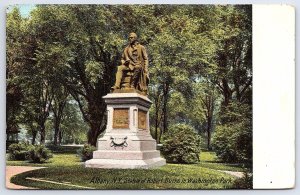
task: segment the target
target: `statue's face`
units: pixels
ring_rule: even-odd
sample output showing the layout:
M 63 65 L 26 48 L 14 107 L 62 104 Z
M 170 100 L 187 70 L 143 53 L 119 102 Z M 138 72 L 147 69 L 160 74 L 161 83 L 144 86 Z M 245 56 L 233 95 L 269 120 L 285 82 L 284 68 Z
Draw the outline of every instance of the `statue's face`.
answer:
M 129 41 L 132 45 L 137 39 L 137 38 L 136 34 L 132 33 L 129 35 Z

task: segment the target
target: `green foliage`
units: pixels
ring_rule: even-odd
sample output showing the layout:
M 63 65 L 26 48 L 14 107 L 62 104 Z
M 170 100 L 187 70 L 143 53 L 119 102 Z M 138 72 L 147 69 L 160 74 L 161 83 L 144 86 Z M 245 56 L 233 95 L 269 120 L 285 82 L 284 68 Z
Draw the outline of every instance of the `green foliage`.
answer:
M 86 142 L 87 138 L 86 134 L 88 130 L 88 124 L 84 122 L 83 118 L 80 112 L 78 105 L 75 101 L 72 101 L 67 103 L 64 110 L 64 114 L 65 116 L 62 121 L 60 130 L 61 130 L 63 134 L 62 139 L 63 139 L 63 143 L 67 144 L 72 143 L 81 144 Z
M 52 153 L 57 154 L 77 154 L 77 150 L 81 148 L 81 146 L 75 146 L 71 145 L 73 146 L 67 145 L 63 146 L 61 145 L 55 145 L 51 144 L 46 146 L 48 149 L 52 151 Z
M 215 151 L 219 158 L 226 162 L 238 162 L 248 164 L 252 164 L 252 111 L 251 106 L 242 103 L 236 102 L 231 102 L 225 109 L 224 106 L 221 110 L 222 114 L 220 117 L 222 123 L 217 126 L 213 136 L 213 147 Z
M 25 142 L 21 142 L 19 143 L 11 144 L 8 149 L 9 157 L 10 160 L 26 160 L 28 154 L 28 150 L 29 144 L 28 144 Z
M 23 160 L 21 161 L 29 160 L 29 162 L 36 163 L 43 163 L 47 160 L 53 157 L 51 151 L 48 149 L 43 145 L 34 145 L 24 142 L 20 142 L 22 143 L 14 144 L 10 145 L 8 149 L 9 157 L 10 160 Z
M 35 163 L 43 163 L 47 161 L 49 159 L 53 157 L 53 156 L 50 150 L 48 149 L 43 145 L 30 145 L 28 148 L 28 156 L 27 158 L 30 162 Z
M 191 126 L 183 124 L 178 124 L 180 125 L 175 125 L 171 127 L 168 133 L 164 134 L 162 139 L 163 139 L 162 143 L 163 145 L 162 149 L 162 153 L 168 162 L 177 163 L 185 163 L 190 164 L 197 163 L 199 162 L 200 146 L 200 138 L 199 136 Z
M 236 136 L 227 141 L 239 142 L 247 145 L 251 139 L 251 125 L 246 121 L 239 121 L 251 117 L 251 109 L 239 109 L 252 106 L 252 39 L 251 6 L 229 5 L 108 5 L 37 5 L 28 18 L 22 18 L 17 8 L 7 13 L 7 98 L 7 129 L 14 129 L 20 125 L 25 126 L 34 139 L 37 135 L 41 135 L 41 141 L 45 141 L 45 135 L 53 135 L 51 128 L 45 128 L 46 121 L 58 112 L 54 122 L 57 127 L 54 134 L 67 142 L 86 142 L 95 145 L 100 134 L 104 132 L 106 123 L 105 104 L 102 97 L 107 94 L 113 84 L 116 68 L 120 63 L 120 55 L 126 43 L 128 33 L 133 31 L 138 34 L 140 43 L 146 46 L 149 56 L 149 71 L 150 75 L 149 98 L 154 102 L 150 112 L 150 121 L 152 133 L 159 143 L 162 134 L 168 133 L 168 126 L 180 122 L 191 125 L 206 138 L 207 148 L 210 148 L 210 138 L 218 124 L 218 131 L 227 131 L 237 134 L 239 128 L 248 129 L 243 139 Z M 64 91 L 69 93 L 74 105 L 60 106 L 64 99 Z M 233 160 L 241 159 L 245 161 L 251 158 L 243 155 Z M 218 151 L 218 155 L 223 154 L 221 146 Z M 231 102 L 240 103 L 232 107 Z
M 204 151 L 202 149 L 200 156 L 201 162 L 217 162 L 217 158 L 218 159 L 215 153 L 216 152 L 212 152 Z
M 213 136 L 213 148 L 216 152 L 217 156 L 225 162 L 230 162 L 251 163 L 252 159 L 252 129 L 250 124 L 245 122 L 239 123 L 234 123 L 222 125 L 217 126 L 215 132 Z
M 93 153 L 96 149 L 97 148 L 89 144 L 85 144 L 83 147 L 78 150 L 77 151 L 78 155 L 82 158 L 81 159 L 83 162 L 93 158 Z
M 76 152 L 77 151 L 70 153 L 69 152 L 63 153 L 55 153 L 53 154 L 53 158 L 51 158 L 44 163 L 41 164 L 37 163 L 32 163 L 28 161 L 12 161 L 10 160 L 6 162 L 6 165 L 9 166 L 24 166 L 43 167 L 60 167 L 75 166 L 79 166 L 81 165 L 81 161 L 78 156 L 78 155 L 75 154 Z M 67 161 L 65 160 L 68 159 Z
M 233 188 L 240 189 L 253 189 L 253 174 L 251 173 L 244 172 L 244 173 L 243 177 L 238 179 L 234 181 L 233 186 Z

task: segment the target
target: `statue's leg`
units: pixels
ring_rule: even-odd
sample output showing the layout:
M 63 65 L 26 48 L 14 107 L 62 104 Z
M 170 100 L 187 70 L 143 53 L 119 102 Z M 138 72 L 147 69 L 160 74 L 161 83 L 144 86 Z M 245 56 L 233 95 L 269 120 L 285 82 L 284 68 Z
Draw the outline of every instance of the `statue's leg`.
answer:
M 119 66 L 118 67 L 116 75 L 116 79 L 115 84 L 112 88 L 115 89 L 119 89 L 120 87 L 121 82 L 123 75 L 123 71 L 128 68 L 124 65 L 121 65 Z
M 140 65 L 136 65 L 138 66 L 135 66 L 133 75 L 131 83 L 131 88 L 137 88 L 137 85 L 141 74 L 142 68 Z

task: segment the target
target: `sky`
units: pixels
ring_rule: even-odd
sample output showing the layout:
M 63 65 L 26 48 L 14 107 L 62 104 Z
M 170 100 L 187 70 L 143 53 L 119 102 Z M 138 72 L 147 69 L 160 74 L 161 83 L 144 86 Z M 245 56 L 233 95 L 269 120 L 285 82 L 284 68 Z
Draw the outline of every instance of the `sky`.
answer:
M 34 9 L 35 5 L 36 4 L 20 4 L 16 5 L 10 5 L 7 9 L 9 13 L 10 9 L 11 11 L 13 7 L 18 7 L 20 9 L 20 13 L 22 17 L 28 17 L 32 9 Z

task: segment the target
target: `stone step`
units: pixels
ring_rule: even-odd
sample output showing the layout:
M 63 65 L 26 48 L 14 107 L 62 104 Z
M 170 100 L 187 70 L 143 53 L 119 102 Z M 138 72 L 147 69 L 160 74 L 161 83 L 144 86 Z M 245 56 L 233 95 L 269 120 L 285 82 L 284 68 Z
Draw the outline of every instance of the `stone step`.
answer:
M 155 158 L 143 160 L 126 160 L 106 159 L 92 159 L 88 161 L 86 161 L 85 166 L 85 167 L 94 168 L 113 169 L 146 169 L 158 167 L 162 166 L 166 164 L 166 160 L 160 157 Z
M 145 151 L 126 151 L 122 150 L 118 151 L 96 150 L 98 151 L 94 151 L 93 155 L 93 159 L 106 159 L 125 160 L 140 160 L 145 159 L 143 160 L 149 159 L 156 158 L 160 157 L 160 152 L 155 150 Z

